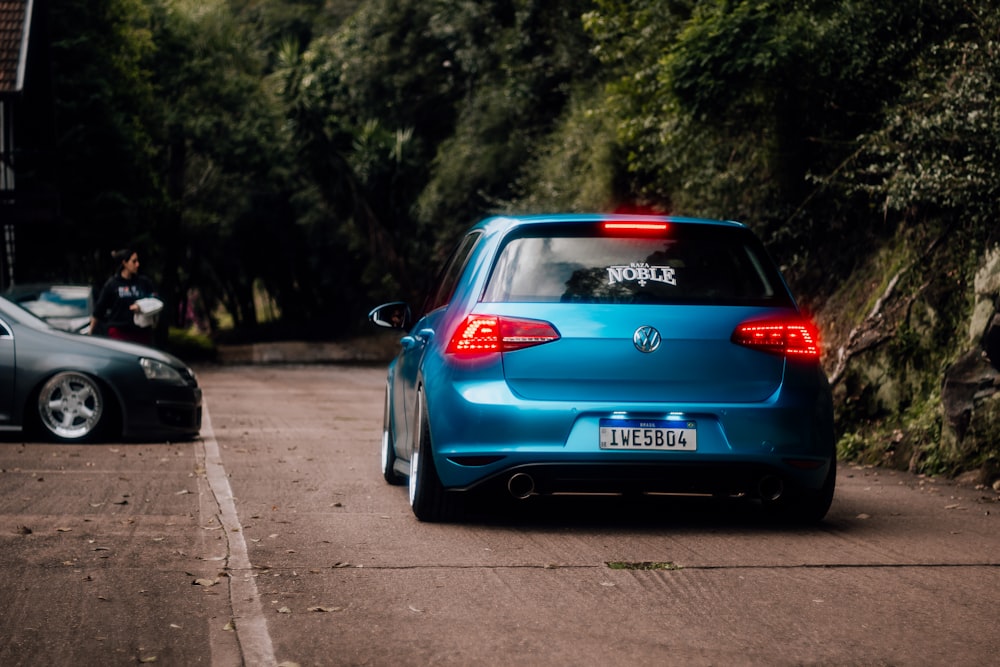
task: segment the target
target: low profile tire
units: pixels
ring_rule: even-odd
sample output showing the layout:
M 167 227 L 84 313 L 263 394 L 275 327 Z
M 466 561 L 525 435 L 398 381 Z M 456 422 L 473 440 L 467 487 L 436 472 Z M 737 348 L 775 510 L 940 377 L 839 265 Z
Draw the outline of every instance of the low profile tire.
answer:
M 99 433 L 104 424 L 108 406 L 102 388 L 95 379 L 85 374 L 76 372 L 63 372 L 55 375 L 45 382 L 40 389 L 37 401 L 37 411 L 40 425 L 49 436 L 60 441 L 78 442 L 86 440 Z
M 818 523 L 823 520 L 832 504 L 836 483 L 837 465 L 835 457 L 831 462 L 829 471 L 822 487 L 817 491 L 810 491 L 797 493 L 778 506 L 775 513 L 777 519 L 790 523 L 806 525 Z
M 836 457 L 831 459 L 829 472 L 820 491 L 806 495 L 801 504 L 798 520 L 805 523 L 817 523 L 823 520 L 831 507 L 835 491 L 837 471 Z
M 417 394 L 417 410 L 418 422 L 415 431 L 416 435 L 410 461 L 409 488 L 409 498 L 412 510 L 418 520 L 428 522 L 450 521 L 459 517 L 459 501 L 454 495 L 445 490 L 437 473 L 431 448 L 430 430 L 422 390 Z
M 393 485 L 402 485 L 405 479 L 394 468 L 397 459 L 391 427 L 391 421 L 390 412 L 391 408 L 388 387 L 385 396 L 385 402 L 383 428 L 381 444 L 381 464 L 383 477 L 388 484 Z

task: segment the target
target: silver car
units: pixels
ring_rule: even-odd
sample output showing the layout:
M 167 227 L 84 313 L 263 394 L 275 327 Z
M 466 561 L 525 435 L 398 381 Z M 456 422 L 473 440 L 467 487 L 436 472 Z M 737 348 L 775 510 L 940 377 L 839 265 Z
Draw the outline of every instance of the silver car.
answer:
M 122 437 L 187 439 L 197 436 L 201 427 L 202 394 L 193 371 L 176 357 L 145 346 L 60 331 L 7 299 L 0 298 L 0 430 L 36 432 L 51 439 L 73 442 Z
M 78 333 L 85 333 L 89 331 L 93 300 L 93 289 L 88 285 L 39 283 L 13 286 L 3 295 L 47 322 L 57 329 Z

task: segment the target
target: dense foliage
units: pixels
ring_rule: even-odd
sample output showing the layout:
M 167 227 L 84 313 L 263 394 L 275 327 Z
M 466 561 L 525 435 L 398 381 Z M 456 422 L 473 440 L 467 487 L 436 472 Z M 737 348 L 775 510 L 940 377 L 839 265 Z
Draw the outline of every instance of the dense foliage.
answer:
M 62 191 L 63 221 L 55 236 L 76 253 L 63 263 L 21 262 L 22 280 L 45 277 L 97 281 L 110 269 L 99 261 L 115 246 L 142 243 L 149 271 L 178 305 L 196 293 L 213 314 L 219 304 L 243 333 L 269 317 L 303 336 L 336 337 L 358 330 L 369 305 L 392 298 L 418 299 L 432 265 L 465 225 L 484 214 L 503 211 L 645 209 L 742 219 L 761 233 L 826 332 L 846 436 L 904 429 L 915 407 L 931 411 L 939 375 L 919 376 L 918 368 L 940 369 L 963 350 L 971 278 L 985 247 L 997 241 L 1000 115 L 997 109 L 1000 17 L 994 0 L 899 0 L 889 3 L 846 0 L 66 0 L 49 6 L 60 160 L 45 177 Z M 890 401 L 867 374 L 837 364 L 852 353 L 849 339 L 881 296 L 905 300 L 908 315 L 882 332 L 899 367 L 885 375 L 900 386 Z M 53 254 L 28 234 L 25 257 Z

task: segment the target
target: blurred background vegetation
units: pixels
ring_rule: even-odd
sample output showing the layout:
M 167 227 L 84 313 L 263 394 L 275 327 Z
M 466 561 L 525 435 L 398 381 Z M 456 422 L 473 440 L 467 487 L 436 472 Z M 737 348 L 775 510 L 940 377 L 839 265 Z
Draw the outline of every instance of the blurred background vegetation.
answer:
M 1000 201 L 1000 11 L 992 0 L 171 0 L 64 0 L 46 3 L 55 109 L 49 122 L 59 159 L 18 177 L 60 191 L 62 216 L 57 223 L 18 231 L 18 282 L 47 279 L 102 282 L 110 272 L 109 251 L 138 244 L 144 265 L 170 302 L 176 326 L 200 325 L 218 340 L 337 339 L 362 332 L 370 306 L 399 297 L 416 303 L 436 264 L 466 225 L 489 213 L 558 210 L 647 210 L 743 220 L 765 239 L 806 309 L 818 317 L 826 342 L 826 365 L 836 386 L 842 455 L 919 470 L 951 471 L 996 460 L 1000 435 L 985 429 L 973 446 L 949 444 L 940 402 L 943 371 L 978 343 L 970 333 L 975 279 L 988 249 L 1000 241 L 996 220 Z

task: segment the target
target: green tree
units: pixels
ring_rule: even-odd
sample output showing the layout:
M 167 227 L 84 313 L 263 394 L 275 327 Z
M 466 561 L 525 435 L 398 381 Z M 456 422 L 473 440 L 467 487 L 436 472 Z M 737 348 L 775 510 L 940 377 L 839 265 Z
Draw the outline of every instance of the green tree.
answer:
M 211 302 L 222 301 L 237 325 L 252 326 L 258 321 L 253 287 L 261 282 L 279 293 L 296 274 L 287 270 L 294 252 L 294 219 L 288 208 L 288 187 L 284 171 L 290 161 L 285 153 L 279 108 L 263 84 L 264 57 L 254 47 L 243 24 L 237 21 L 225 2 L 150 1 L 151 24 L 157 47 L 153 82 L 163 102 L 157 114 L 159 148 L 157 162 L 169 201 L 155 225 L 164 267 L 164 291 L 182 301 L 189 287 L 198 287 Z
M 997 220 L 1000 210 L 1000 116 L 995 104 L 1000 91 L 1000 20 L 991 1 L 966 3 L 948 35 L 922 50 L 900 95 L 886 108 L 880 125 L 860 137 L 860 146 L 843 167 L 822 182 L 834 192 L 869 202 L 872 216 L 893 222 L 898 230 L 891 246 L 880 253 L 892 263 L 873 261 L 873 265 L 888 264 L 874 280 L 881 283 L 878 318 L 864 317 L 871 305 L 864 302 L 841 318 L 854 321 L 871 339 L 887 341 L 885 346 L 865 348 L 852 336 L 843 347 L 854 363 L 840 366 L 845 395 L 840 422 L 847 442 L 870 443 L 856 454 L 869 459 L 887 455 L 878 444 L 888 441 L 887 431 L 899 430 L 903 465 L 934 472 L 954 470 L 1000 455 L 993 433 L 972 432 L 961 445 L 966 460 L 948 444 L 942 422 L 942 370 L 979 341 L 972 325 L 975 279 L 987 249 L 1000 242 Z M 874 273 L 867 265 L 862 277 Z M 873 375 L 871 368 L 885 369 Z
M 997 235 L 996 219 L 1000 190 L 1000 113 L 995 102 L 1000 96 L 1000 19 L 990 1 L 966 4 L 968 13 L 952 34 L 923 51 L 917 61 L 914 76 L 907 81 L 899 98 L 885 110 L 882 124 L 862 137 L 859 149 L 845 169 L 833 176 L 838 187 L 850 193 L 860 192 L 877 200 L 882 210 L 913 215 L 915 211 L 959 227 L 981 243 Z
M 391 298 L 405 294 L 416 301 L 426 281 L 427 270 L 409 271 L 408 266 L 425 267 L 439 225 L 418 226 L 413 205 L 433 174 L 430 166 L 439 144 L 452 132 L 458 104 L 465 92 L 464 75 L 455 65 L 456 36 L 452 28 L 459 3 L 444 1 L 374 0 L 365 4 L 334 33 L 313 41 L 300 57 L 293 44 L 283 47 L 275 77 L 293 129 L 300 165 L 333 218 L 326 229 L 311 223 L 309 232 L 326 255 L 338 257 L 337 272 L 328 269 L 322 281 L 341 285 L 339 293 L 359 311 L 374 298 Z
M 590 41 L 583 32 L 582 15 L 592 3 L 573 0 L 551 2 L 498 0 L 494 2 L 453 2 L 446 21 L 435 22 L 431 26 L 448 45 L 452 53 L 447 61 L 461 96 L 456 102 L 453 130 L 438 146 L 432 165 L 432 177 L 417 202 L 421 222 L 438 230 L 437 236 L 450 242 L 458 231 L 486 212 L 505 211 L 527 203 L 545 205 L 525 187 L 530 170 L 546 155 L 546 140 L 569 113 L 569 102 L 577 89 L 583 97 L 596 74 L 597 62 L 590 52 Z
M 957 20 L 952 2 L 912 0 L 888 4 L 825 0 L 722 0 L 698 3 L 670 3 L 664 12 L 655 10 L 653 3 L 598 0 L 598 7 L 587 19 L 603 62 L 619 72 L 612 89 L 614 106 L 622 111 L 619 129 L 635 191 L 648 202 L 682 213 L 739 218 L 755 226 L 787 264 L 792 278 L 810 291 L 821 292 L 826 281 L 847 275 L 857 254 L 870 246 L 871 232 L 890 234 L 893 228 L 866 221 L 858 225 L 857 210 L 865 204 L 855 199 L 844 201 L 815 183 L 813 175 L 833 172 L 858 149 L 857 136 L 877 126 L 883 109 L 896 98 L 910 75 L 915 57 Z M 855 251 L 833 257 L 810 250 L 844 242 Z M 648 50 L 641 40 L 646 35 L 655 36 Z
M 51 71 L 54 101 L 55 157 L 30 176 L 58 190 L 60 219 L 52 224 L 24 228 L 18 246 L 20 278 L 103 281 L 113 269 L 110 253 L 120 247 L 150 241 L 150 224 L 162 200 L 159 175 L 152 166 L 155 144 L 148 120 L 157 103 L 146 62 L 154 47 L 147 25 L 145 10 L 140 0 L 67 0 L 50 9 L 48 19 L 51 41 Z
M 268 56 L 269 62 L 274 63 L 283 43 L 292 42 L 306 48 L 314 38 L 330 33 L 352 14 L 363 0 L 229 0 L 228 4 L 239 23 L 245 27 L 248 37 L 252 36 L 257 49 Z

